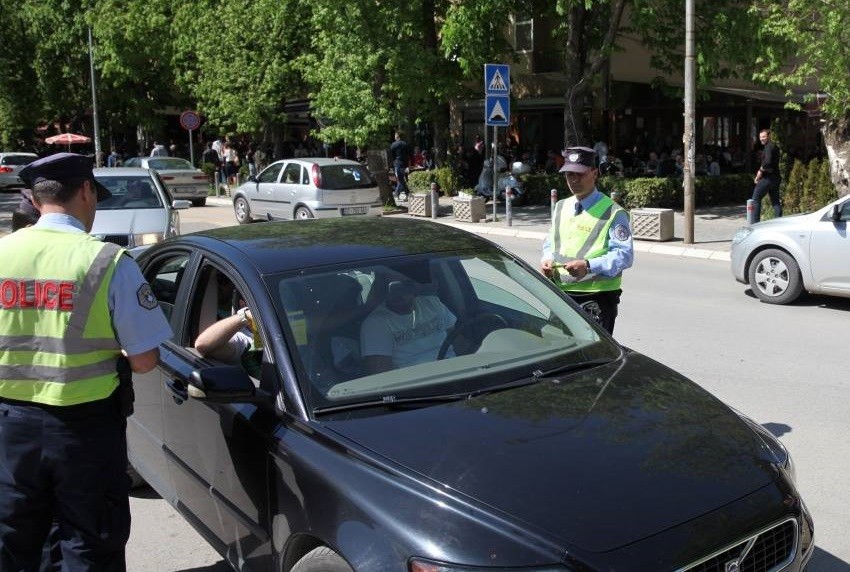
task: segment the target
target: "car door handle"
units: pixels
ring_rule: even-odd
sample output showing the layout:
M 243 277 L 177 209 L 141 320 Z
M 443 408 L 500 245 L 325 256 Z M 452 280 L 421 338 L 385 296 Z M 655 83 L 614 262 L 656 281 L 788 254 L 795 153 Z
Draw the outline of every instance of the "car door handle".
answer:
M 176 404 L 180 405 L 181 404 L 188 399 L 188 393 L 185 383 L 178 379 L 174 378 L 167 381 L 166 384 L 172 394 L 172 398 Z

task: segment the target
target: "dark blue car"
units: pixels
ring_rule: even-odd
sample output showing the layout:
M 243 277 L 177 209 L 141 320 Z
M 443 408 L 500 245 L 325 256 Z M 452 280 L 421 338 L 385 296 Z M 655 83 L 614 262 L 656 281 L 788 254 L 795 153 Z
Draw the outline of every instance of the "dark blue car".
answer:
M 681 375 L 616 343 L 548 280 L 508 252 L 472 234 L 428 221 L 361 218 L 254 224 L 175 237 L 150 248 L 137 259 L 173 326 L 175 337 L 163 345 L 158 369 L 135 378 L 136 405 L 128 426 L 131 465 L 238 570 L 451 572 L 484 571 L 802 571 L 814 548 L 812 520 L 795 487 L 792 460 L 777 438 Z M 239 359 L 227 361 L 201 355 L 194 341 L 211 324 L 223 319 L 237 323 L 249 341 Z

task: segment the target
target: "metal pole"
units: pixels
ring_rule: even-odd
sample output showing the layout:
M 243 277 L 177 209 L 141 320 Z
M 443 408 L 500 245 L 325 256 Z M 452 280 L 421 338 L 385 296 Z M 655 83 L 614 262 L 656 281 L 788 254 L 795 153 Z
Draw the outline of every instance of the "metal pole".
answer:
M 436 219 L 438 215 L 438 211 L 439 205 L 437 188 L 438 186 L 436 182 L 432 182 L 430 186 L 431 208 L 431 218 Z
M 497 181 L 498 177 L 497 162 L 498 154 L 497 131 L 498 127 L 494 125 L 493 128 L 493 135 L 492 148 L 493 152 L 492 157 L 492 165 L 491 165 L 493 173 L 492 193 L 493 211 L 493 222 L 497 222 Z
M 193 145 L 193 130 L 188 130 L 189 136 L 189 145 L 190 157 L 190 161 L 194 166 L 195 164 L 194 160 Z
M 515 190 L 511 187 L 507 187 L 506 190 L 506 216 L 507 226 L 510 227 L 512 226 L 512 198 Z
M 694 240 L 694 150 L 695 80 L 694 17 L 694 0 L 686 0 L 685 65 L 684 79 L 685 83 L 685 108 L 684 113 L 685 121 L 683 139 L 685 155 L 684 176 L 684 229 L 685 233 L 684 244 L 693 244 Z
M 90 76 L 92 97 L 93 115 L 94 142 L 95 148 L 95 163 L 97 167 L 102 167 L 102 157 L 100 140 L 98 110 L 97 106 L 93 51 L 92 44 L 92 38 L 91 25 L 88 28 L 88 41 L 90 61 Z

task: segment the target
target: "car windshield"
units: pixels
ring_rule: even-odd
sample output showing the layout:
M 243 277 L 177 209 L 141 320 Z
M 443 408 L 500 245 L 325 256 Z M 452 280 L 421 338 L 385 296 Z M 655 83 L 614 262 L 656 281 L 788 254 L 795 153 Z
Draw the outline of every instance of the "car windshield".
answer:
M 278 312 L 287 331 L 305 392 L 312 396 L 314 409 L 337 410 L 368 403 L 471 394 L 523 380 L 533 380 L 548 371 L 567 370 L 581 364 L 607 362 L 620 356 L 620 348 L 605 337 L 549 283 L 523 265 L 494 248 L 485 251 L 445 253 L 413 257 L 401 257 L 341 267 L 267 277 L 268 288 L 274 293 Z
M 112 193 L 112 197 L 98 203 L 97 210 L 152 209 L 163 207 L 160 195 L 156 190 L 155 184 L 151 177 L 146 175 L 119 177 L 115 176 L 103 177 L 97 177 L 98 182 L 105 186 Z
M 8 155 L 1 158 L 0 160 L 0 164 L 14 166 L 20 166 L 27 165 L 37 159 L 38 157 L 34 155 L 31 156 L 27 155 Z
M 147 161 L 148 168 L 160 171 L 165 170 L 194 170 L 194 168 L 190 162 L 184 159 L 171 157 L 150 159 Z
M 376 184 L 368 170 L 362 165 L 341 164 L 339 165 L 327 165 L 321 167 L 321 187 L 325 190 L 343 190 L 359 188 L 366 188 L 375 186 Z

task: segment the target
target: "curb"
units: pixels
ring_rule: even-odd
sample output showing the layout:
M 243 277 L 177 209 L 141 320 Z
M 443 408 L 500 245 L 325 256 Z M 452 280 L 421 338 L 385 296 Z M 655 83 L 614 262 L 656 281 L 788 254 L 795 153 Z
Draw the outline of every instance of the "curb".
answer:
M 725 250 L 717 250 L 705 249 L 689 246 L 679 246 L 649 241 L 634 240 L 634 251 L 648 253 L 727 262 L 731 261 L 730 253 Z M 435 222 L 458 228 L 482 235 L 494 235 L 543 241 L 546 237 L 546 232 L 494 226 L 489 226 L 485 223 L 461 223 L 437 218 Z M 207 203 L 222 206 L 231 206 L 231 198 L 226 196 L 217 197 L 211 196 L 207 198 Z M 407 214 L 406 212 L 390 213 L 389 216 L 398 216 Z

